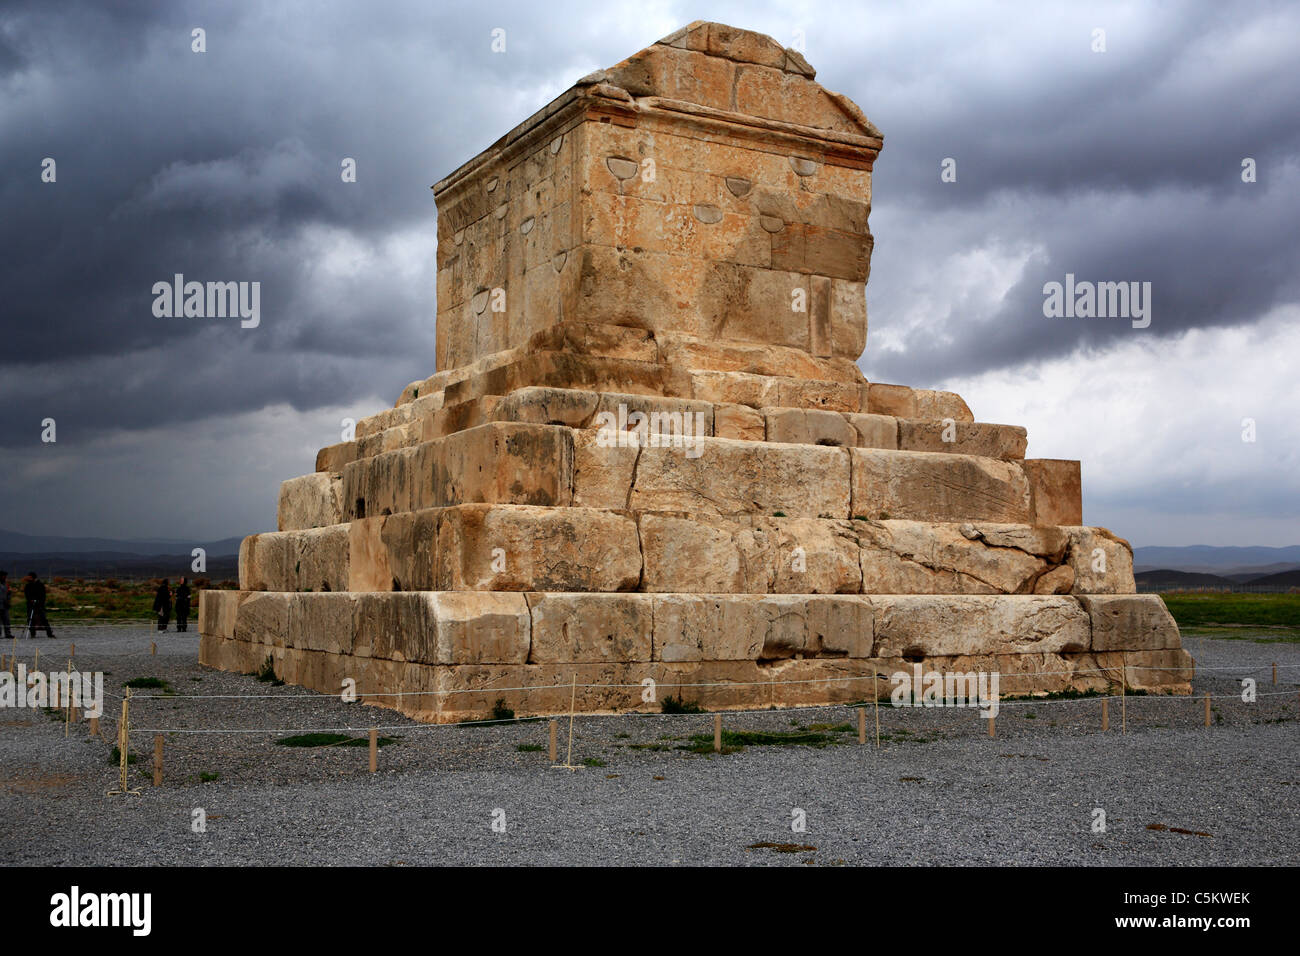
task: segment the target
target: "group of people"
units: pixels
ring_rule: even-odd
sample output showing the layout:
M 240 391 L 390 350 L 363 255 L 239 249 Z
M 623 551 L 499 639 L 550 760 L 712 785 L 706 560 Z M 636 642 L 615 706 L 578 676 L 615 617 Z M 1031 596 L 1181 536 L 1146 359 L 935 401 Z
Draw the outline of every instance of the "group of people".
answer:
M 164 578 L 156 590 L 153 609 L 158 618 L 157 629 L 162 632 L 167 630 L 173 607 L 173 601 L 168 580 Z M 186 632 L 191 602 L 191 593 L 185 577 L 180 577 L 175 593 L 175 613 L 178 632 Z
M 48 638 L 55 638 L 46 613 L 46 587 L 33 570 L 23 578 L 23 595 L 26 603 L 27 627 L 31 640 L 36 638 L 38 628 L 42 628 Z M 157 617 L 157 630 L 167 631 L 173 608 L 173 596 L 167 579 L 163 579 L 155 593 L 153 610 Z M 181 577 L 175 592 L 175 614 L 178 632 L 186 632 L 191 604 L 191 592 L 186 578 Z M 12 639 L 10 615 L 12 596 L 6 571 L 0 570 L 0 625 L 6 640 Z
M 31 571 L 22 580 L 27 616 L 27 625 L 31 638 L 35 639 L 38 627 L 43 628 L 48 638 L 55 638 L 46 614 L 46 587 L 35 572 Z M 10 616 L 12 598 L 7 571 L 0 570 L 0 625 L 3 629 L 5 639 L 12 639 Z

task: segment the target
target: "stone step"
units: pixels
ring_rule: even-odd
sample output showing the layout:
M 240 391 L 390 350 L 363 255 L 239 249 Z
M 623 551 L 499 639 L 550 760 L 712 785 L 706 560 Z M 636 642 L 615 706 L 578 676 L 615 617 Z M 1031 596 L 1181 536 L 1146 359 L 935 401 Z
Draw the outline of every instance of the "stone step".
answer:
M 471 504 L 366 518 L 325 528 L 254 535 L 244 540 L 240 556 L 240 583 L 247 590 L 321 591 L 458 590 L 704 592 L 749 593 L 1133 593 L 1131 547 L 1104 529 L 989 523 L 944 523 L 751 516 L 712 516 L 597 509 Z
M 742 404 L 750 406 L 825 408 L 828 402 L 845 406 L 838 410 L 916 419 L 974 421 L 969 408 L 954 392 L 866 382 L 854 361 L 814 356 L 802 349 L 743 342 L 708 341 L 680 333 L 661 333 L 658 337 L 644 329 L 567 321 L 535 333 L 525 346 L 497 352 L 462 367 L 441 371 L 405 386 L 394 407 L 357 421 L 356 435 L 359 439 L 416 420 L 440 407 L 491 394 L 499 395 L 530 384 L 579 389 L 598 379 L 634 381 L 639 387 L 608 386 L 598 390 L 644 394 L 647 381 L 661 384 L 649 394 Z M 778 401 L 781 394 L 810 400 Z M 797 386 L 800 380 L 811 384 L 807 390 Z M 731 397 L 721 398 L 705 392 L 724 393 Z
M 325 526 L 374 514 L 389 514 L 464 503 L 510 503 L 713 514 L 777 514 L 790 516 L 1054 524 L 1081 524 L 1078 463 L 1003 460 L 974 455 L 759 442 L 686 435 L 665 446 L 640 447 L 637 434 L 528 423 L 493 422 L 412 446 L 347 463 L 340 474 L 318 472 L 285 482 L 280 489 L 279 529 Z
M 369 434 L 355 442 L 321 449 L 315 470 L 336 472 L 352 461 L 408 447 L 494 421 L 560 424 L 575 428 L 610 427 L 623 431 L 639 427 L 644 435 L 668 426 L 681 430 L 680 416 L 688 416 L 703 436 L 770 442 L 969 454 L 1011 460 L 1024 459 L 1027 437 L 1023 427 L 942 419 L 900 419 L 893 416 L 782 407 L 761 408 L 677 398 L 531 386 L 518 389 L 505 396 L 487 395 L 438 409 L 414 420 Z
M 200 596 L 201 663 L 229 670 L 254 671 L 270 656 L 281 679 L 333 695 L 352 678 L 360 695 L 400 692 L 410 696 L 367 700 L 433 721 L 483 717 L 500 697 L 521 716 L 566 711 L 570 681 L 604 686 L 581 688 L 578 707 L 583 711 L 658 710 L 656 700 L 675 691 L 709 709 L 791 706 L 888 696 L 890 674 L 923 671 L 998 673 L 1000 695 L 1105 688 L 1123 681 L 1134 689 L 1187 694 L 1193 665 L 1159 596 L 913 596 L 497 593 L 493 592 L 299 593 L 207 591 Z M 645 701 L 646 680 L 653 681 L 655 698 Z M 681 688 L 681 684 L 718 683 L 720 687 Z

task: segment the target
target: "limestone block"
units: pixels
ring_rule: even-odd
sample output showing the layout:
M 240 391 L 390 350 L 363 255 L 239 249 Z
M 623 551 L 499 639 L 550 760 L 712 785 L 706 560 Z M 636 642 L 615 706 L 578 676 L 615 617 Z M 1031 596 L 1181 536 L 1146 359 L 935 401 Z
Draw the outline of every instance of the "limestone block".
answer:
M 823 596 L 811 596 L 806 599 L 808 642 L 820 657 L 844 657 L 854 659 L 870 658 L 873 654 L 874 642 L 874 605 L 866 598 L 827 595 Z
M 866 598 L 854 596 L 808 596 L 780 594 L 764 597 L 753 605 L 754 616 L 762 629 L 763 643 L 759 659 L 765 661 L 794 658 L 837 657 L 867 658 L 871 656 L 873 643 L 873 608 Z
M 503 398 L 495 407 L 492 414 L 493 420 L 558 425 L 579 428 L 586 426 L 594 415 L 600 397 L 597 393 L 570 389 L 549 388 L 532 386 L 516 390 Z
M 466 664 L 486 664 L 490 663 L 519 664 L 526 662 L 529 654 L 531 625 L 527 601 L 523 593 L 438 591 L 428 593 L 436 629 L 436 661 L 431 661 L 407 652 L 407 659 L 429 663 Z
M 426 443 L 415 447 L 386 452 L 348 464 L 343 470 L 343 498 L 346 520 L 410 511 L 427 505 L 423 501 L 429 490 L 429 475 L 426 462 L 422 460 L 429 452 L 433 443 Z
M 842 413 L 811 409 L 776 408 L 763 408 L 762 412 L 765 420 L 767 441 L 783 443 L 851 447 L 858 445 L 857 432 Z
M 1074 590 L 1075 574 L 1072 568 L 1067 565 L 1063 565 L 1055 568 L 1038 578 L 1033 587 L 1033 594 L 1069 594 Z
M 625 514 L 585 508 L 551 508 L 493 505 L 467 505 L 446 509 L 438 528 L 439 590 L 556 591 L 616 592 L 636 589 L 641 575 L 641 557 L 635 520 Z
M 694 398 L 719 404 L 745 405 L 755 408 L 780 404 L 778 389 L 779 381 L 776 377 L 729 371 L 698 371 L 688 373 L 690 384 L 690 393 Z
M 1000 654 L 994 657 L 991 665 L 999 674 L 1000 696 L 1055 693 L 1067 690 L 1106 691 L 1110 688 L 1110 682 L 1104 669 L 1093 654 L 1087 653 L 1046 653 Z
M 238 604 L 235 622 L 235 641 L 253 644 L 263 644 L 281 647 L 285 646 L 289 629 L 289 601 L 294 595 L 283 592 L 261 592 L 250 594 Z
M 914 390 L 905 386 L 877 383 L 869 383 L 867 394 L 867 406 L 863 411 L 876 415 L 884 415 L 905 419 L 913 419 L 918 417 L 917 403 Z
M 1053 566 L 1040 543 L 1024 541 L 1020 545 L 992 545 L 971 527 L 964 533 L 960 524 L 891 520 L 889 521 L 853 521 L 859 535 L 863 593 L 871 594 L 969 594 L 1024 593 Z M 980 525 L 992 536 L 1000 526 Z
M 1163 650 L 1181 647 L 1180 636 L 1177 626 L 1161 598 L 1156 594 L 1126 595 L 1079 595 L 1077 599 L 1088 613 L 1092 623 L 1092 651 L 1136 651 Z
M 425 509 L 420 511 L 378 516 L 352 521 L 348 527 L 349 573 L 347 589 L 356 592 L 381 591 L 429 590 L 435 589 L 438 574 L 437 527 L 441 509 Z
M 762 404 L 817 409 L 847 413 L 860 411 L 860 384 L 852 382 L 841 382 L 787 378 L 776 379 L 777 387 L 776 401 Z
M 860 581 L 856 535 L 847 522 L 819 519 L 692 516 L 645 514 L 639 520 L 645 569 L 641 588 L 646 591 L 696 593 L 858 593 Z
M 639 449 L 631 444 L 610 443 L 611 436 L 596 429 L 589 429 L 573 433 L 573 481 L 572 506 L 611 509 L 627 509 L 633 475 L 639 456 Z
M 964 400 L 957 393 L 928 389 L 914 389 L 916 412 L 915 416 L 902 416 L 923 419 L 941 420 L 949 417 L 958 422 L 974 422 L 974 417 Z
M 221 590 L 210 588 L 199 590 L 199 606 L 198 621 L 201 634 L 213 636 L 228 640 L 234 640 L 236 615 L 239 604 L 248 592 L 233 590 Z
M 842 358 L 816 357 L 799 348 L 731 341 L 716 341 L 671 332 L 658 335 L 660 363 L 694 371 L 715 371 L 748 373 L 763 376 L 790 377 L 829 381 L 859 383 L 863 377 L 854 363 Z
M 1190 681 L 1195 677 L 1195 664 L 1190 654 L 1182 648 L 1168 648 L 1158 650 L 1115 652 L 1098 656 L 1112 681 L 1119 684 L 1121 671 L 1129 688 L 1163 693 L 1186 694 L 1191 692 Z
M 301 593 L 288 596 L 288 631 L 285 646 L 293 649 L 327 652 L 337 654 L 350 654 L 358 649 L 354 643 L 355 622 L 354 615 L 358 606 L 358 596 L 349 592 L 332 593 Z M 334 688 L 337 693 L 342 688 Z
M 711 403 L 680 398 L 669 398 L 621 393 L 601 393 L 589 426 L 599 429 L 619 431 L 636 431 L 643 445 L 657 436 L 660 441 L 674 442 L 712 435 L 714 430 L 714 407 Z
M 434 614 L 431 604 L 431 592 L 376 592 L 355 594 L 354 646 L 352 651 L 340 648 L 336 653 L 352 653 L 359 657 L 389 660 L 432 662 L 436 660 L 436 640 Z M 317 649 L 334 650 L 328 646 Z
M 570 429 L 556 426 L 505 422 L 494 422 L 421 445 L 419 471 L 423 483 L 417 490 L 414 507 L 394 511 L 480 502 L 568 506 L 571 502 L 573 467 L 573 434 Z
M 438 535 L 443 509 L 425 509 L 382 517 L 379 527 L 379 543 L 387 559 L 371 570 L 376 590 L 412 591 L 434 590 L 441 572 Z M 377 574 L 382 566 L 385 576 L 381 577 Z M 351 590 L 369 590 L 354 585 Z
M 659 348 L 650 330 L 593 322 L 565 321 L 548 327 L 534 334 L 529 341 L 527 351 L 558 351 L 650 362 L 659 361 Z
M 964 521 L 977 520 L 1012 523 L 1028 523 L 1030 515 L 1028 483 L 1017 464 L 982 457 L 918 452 L 894 452 L 869 449 L 851 449 L 853 494 L 852 511 L 854 516 L 885 519 L 898 518 L 928 521 Z
M 757 660 L 762 650 L 768 615 L 759 608 L 760 597 L 748 595 L 655 594 L 653 598 L 653 660 L 666 662 Z
M 387 516 L 379 516 L 355 519 L 349 523 L 349 581 L 347 590 L 356 592 L 391 591 L 394 575 L 389 560 L 389 552 L 382 539 L 381 534 Z
M 551 664 L 601 662 L 649 662 L 652 658 L 652 597 L 644 594 L 597 594 L 531 593 L 526 596 L 531 616 L 531 647 L 528 658 L 529 664 Z
M 853 445 L 858 447 L 891 450 L 898 450 L 898 419 L 887 415 L 859 413 L 847 413 L 843 416 L 856 433 Z
M 281 484 L 277 514 L 279 531 L 285 531 L 333 525 L 343 521 L 342 484 L 340 476 L 332 473 L 317 472 L 288 480 Z
M 764 441 L 766 434 L 765 422 L 762 414 L 757 410 L 744 405 L 725 403 L 713 405 L 714 414 L 715 437 L 737 440 L 756 441 Z
M 1088 615 L 1073 597 L 1045 596 L 1005 596 L 876 595 L 870 599 L 874 608 L 875 655 L 904 658 L 999 653 L 1087 652 L 1091 641 L 1091 627 Z
M 846 449 L 750 442 L 704 438 L 700 457 L 691 457 L 681 448 L 643 448 L 636 463 L 629 508 L 641 511 L 672 511 L 696 514 L 737 514 L 782 512 L 786 516 L 811 517 L 847 517 L 849 498 L 849 464 Z
M 1128 542 L 1114 535 L 1105 528 L 1070 527 L 1062 529 L 1068 536 L 1070 545 L 1065 559 L 1075 574 L 1074 592 L 1082 594 L 1134 594 L 1136 590 L 1133 568 L 1132 549 Z
M 341 473 L 344 466 L 356 460 L 358 453 L 358 442 L 350 441 L 327 446 L 318 451 L 316 461 L 316 472 Z
M 618 663 L 581 663 L 577 664 L 499 665 L 457 665 L 432 668 L 439 703 L 438 720 L 445 722 L 489 719 L 496 700 L 503 700 L 518 716 L 568 713 L 572 694 L 571 681 L 576 680 L 576 708 L 585 713 L 616 712 L 642 708 L 639 681 L 644 677 L 654 677 L 653 665 Z
M 281 591 L 295 589 L 288 583 L 294 579 L 295 544 L 292 532 L 271 532 L 247 537 L 241 542 L 238 565 L 240 589 L 247 591 Z
M 1030 488 L 1033 523 L 1043 525 L 1073 526 L 1082 524 L 1081 487 L 1080 462 L 1070 460 L 1039 459 L 1026 459 L 1021 463 Z
M 949 418 L 949 424 L 942 420 L 903 419 L 898 421 L 898 446 L 900 450 L 941 452 L 974 455 L 1005 460 L 1023 459 L 1027 443 L 1027 433 L 1024 427 L 983 423 L 962 422 Z
M 344 523 L 291 533 L 296 552 L 294 556 L 294 576 L 287 582 L 281 583 L 277 589 L 307 591 L 339 591 L 348 589 L 350 576 L 349 563 L 349 526 Z

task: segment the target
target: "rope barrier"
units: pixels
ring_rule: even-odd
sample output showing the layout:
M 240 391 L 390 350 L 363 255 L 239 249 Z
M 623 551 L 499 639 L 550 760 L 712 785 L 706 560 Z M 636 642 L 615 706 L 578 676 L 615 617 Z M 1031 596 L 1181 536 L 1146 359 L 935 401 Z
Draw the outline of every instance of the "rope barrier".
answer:
M 887 679 L 895 672 L 880 671 L 869 675 L 812 678 L 792 680 L 703 682 L 687 683 L 667 680 L 659 682 L 660 686 L 672 688 L 708 688 L 841 683 Z M 133 696 L 133 701 L 152 700 L 182 701 L 189 700 L 250 699 L 291 700 L 295 699 L 316 700 L 329 695 L 309 694 L 252 694 L 174 695 L 158 694 Z M 1120 665 L 1108 668 L 1082 668 L 1069 671 L 1039 671 L 1015 673 L 1000 673 L 1001 678 L 1032 678 L 1052 676 L 1074 677 L 1091 674 L 1106 674 L 1120 669 Z M 480 688 L 394 692 L 357 692 L 367 698 L 383 698 L 437 696 L 485 692 Z M 1178 667 L 1128 664 L 1122 666 L 1132 670 L 1155 671 L 1196 671 L 1235 670 L 1245 673 L 1268 671 L 1271 665 L 1243 671 L 1238 665 Z M 631 683 L 580 683 L 575 686 L 584 689 L 633 689 L 642 687 L 641 682 Z M 492 693 L 507 693 L 554 689 L 563 685 L 534 685 L 517 687 L 491 688 Z M 1277 669 L 1300 668 L 1300 664 L 1279 664 Z M 105 690 L 105 695 L 119 699 L 118 695 Z
M 1062 699 L 1031 699 L 999 700 L 998 707 L 1030 706 L 1034 707 L 1081 704 L 1121 699 L 1126 696 L 1130 701 L 1175 703 L 1198 702 L 1204 700 L 1241 700 L 1238 694 L 1216 695 L 1098 695 Z M 132 728 L 130 733 L 211 735 L 226 734 L 283 734 L 338 733 L 368 731 L 373 725 L 362 727 L 299 728 Z M 465 721 L 431 724 L 420 723 L 378 726 L 381 731 L 453 730 L 462 727 L 541 722 L 545 716 Z M 866 705 L 860 702 L 805 705 L 777 708 L 726 710 L 728 716 L 757 715 L 780 715 L 811 710 L 852 709 Z M 700 717 L 712 712 L 688 713 L 664 713 L 645 711 L 626 711 L 621 713 L 586 713 L 577 716 L 596 719 Z M 923 709 L 956 711 L 978 709 L 970 705 L 960 706 L 911 704 L 902 706 L 891 705 L 893 710 Z M 1287 696 L 1295 696 L 1293 691 L 1257 693 L 1256 698 Z M 561 690 L 563 685 L 553 685 Z M 140 698 L 132 697 L 133 702 Z

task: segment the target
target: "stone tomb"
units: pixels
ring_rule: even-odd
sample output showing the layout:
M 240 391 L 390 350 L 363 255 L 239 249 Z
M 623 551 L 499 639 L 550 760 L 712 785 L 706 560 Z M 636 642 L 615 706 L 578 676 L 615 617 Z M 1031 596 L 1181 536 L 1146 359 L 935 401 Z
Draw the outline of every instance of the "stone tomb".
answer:
M 500 697 L 521 716 L 565 712 L 575 678 L 580 711 L 647 710 L 642 681 L 711 709 L 789 706 L 887 696 L 893 671 L 998 671 L 1003 695 L 1116 686 L 1186 694 L 1193 664 L 1161 599 L 1135 593 L 1130 545 L 1105 529 L 1082 526 L 1079 462 L 1027 459 L 1024 428 L 979 422 L 954 393 L 866 381 L 856 363 L 866 344 L 872 167 L 883 138 L 853 102 L 820 86 L 804 57 L 759 34 L 700 21 L 608 69 L 588 76 L 434 187 L 438 210 L 436 374 L 405 387 L 394 407 L 357 423 L 356 440 L 320 449 L 314 472 L 281 485 L 277 531 L 248 537 L 240 548 L 240 590 L 201 594 L 201 661 L 214 667 L 252 672 L 270 656 L 281 679 L 332 694 L 351 677 L 362 695 L 426 721 L 482 719 Z

